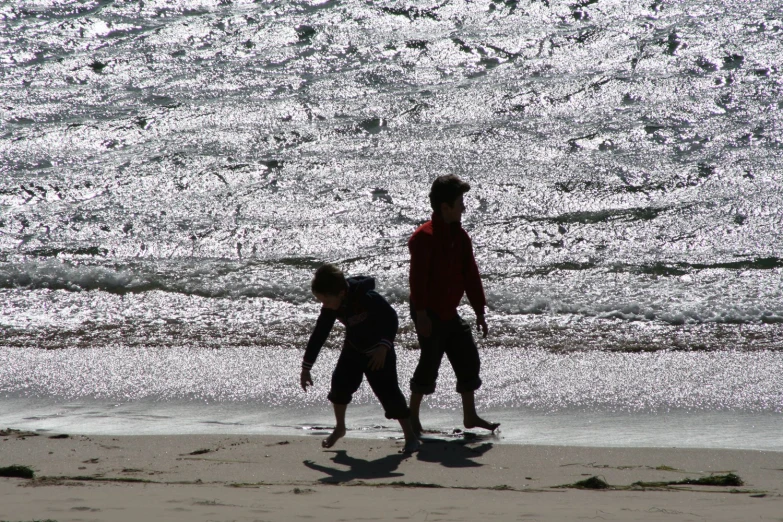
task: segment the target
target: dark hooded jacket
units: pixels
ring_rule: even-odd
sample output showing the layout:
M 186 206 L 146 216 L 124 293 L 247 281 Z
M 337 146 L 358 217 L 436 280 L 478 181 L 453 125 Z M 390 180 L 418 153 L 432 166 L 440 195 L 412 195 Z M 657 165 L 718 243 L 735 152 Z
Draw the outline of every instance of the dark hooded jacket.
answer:
M 312 367 L 336 320 L 344 324 L 346 328 L 345 349 L 355 349 L 367 355 L 380 345 L 386 345 L 391 350 L 398 326 L 398 318 L 396 312 L 384 298 L 374 290 L 375 286 L 375 278 L 364 276 L 346 278 L 348 290 L 339 309 L 333 310 L 322 307 L 309 341 L 304 356 L 302 366 L 307 369 Z

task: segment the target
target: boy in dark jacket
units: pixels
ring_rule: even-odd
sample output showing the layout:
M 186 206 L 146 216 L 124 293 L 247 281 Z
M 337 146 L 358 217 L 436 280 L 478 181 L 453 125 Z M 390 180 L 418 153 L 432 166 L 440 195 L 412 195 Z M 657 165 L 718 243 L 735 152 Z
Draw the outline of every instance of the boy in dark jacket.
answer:
M 410 269 L 410 294 L 411 310 L 421 350 L 419 362 L 410 383 L 411 393 L 411 422 L 416 433 L 421 433 L 422 427 L 418 416 L 423 396 L 434 392 L 442 356 L 447 355 L 457 378 L 457 392 L 461 394 L 463 407 L 463 423 L 466 428 L 483 428 L 493 432 L 500 424 L 487 421 L 477 415 L 473 393 L 481 386 L 479 353 L 472 336 L 471 327 L 457 314 L 457 308 L 465 293 L 476 315 L 476 324 L 485 338 L 489 329 L 485 320 L 485 296 L 470 237 L 461 226 L 461 216 L 465 210 L 464 193 L 470 190 L 470 185 L 453 174 L 436 178 L 431 188 L 430 200 L 433 211 L 432 219 L 418 228 L 407 242 L 411 256 Z
M 321 443 L 324 448 L 330 448 L 346 434 L 345 417 L 347 406 L 360 386 L 363 374 L 384 408 L 386 418 L 398 420 L 405 436 L 404 454 L 416 451 L 419 443 L 410 421 L 410 410 L 398 384 L 396 365 L 396 356 L 393 345 L 398 326 L 397 314 L 385 299 L 375 291 L 375 279 L 368 277 L 347 277 L 334 265 L 326 264 L 317 270 L 311 286 L 315 298 L 323 305 L 310 338 L 303 358 L 300 383 L 304 391 L 313 384 L 311 369 L 336 320 L 344 324 L 346 328 L 345 341 L 331 380 L 331 387 L 328 397 L 333 404 L 336 420 L 336 426 L 332 434 Z

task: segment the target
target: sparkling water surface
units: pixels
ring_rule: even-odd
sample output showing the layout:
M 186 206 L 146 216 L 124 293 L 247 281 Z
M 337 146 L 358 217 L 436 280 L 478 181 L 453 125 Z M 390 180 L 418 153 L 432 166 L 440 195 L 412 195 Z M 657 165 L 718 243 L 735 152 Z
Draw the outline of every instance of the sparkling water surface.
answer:
M 594 412 L 650 415 L 668 411 L 780 417 L 780 349 L 783 345 L 783 138 L 781 120 L 783 7 L 776 1 L 461 1 L 155 1 L 41 0 L 0 5 L 0 293 L 0 392 L 7 401 L 117 400 L 160 405 L 167 401 L 209 401 L 290 408 L 326 406 L 323 389 L 304 398 L 296 392 L 296 368 L 318 308 L 307 290 L 313 270 L 324 261 L 338 262 L 349 274 L 370 274 L 401 316 L 400 375 L 413 370 L 416 344 L 407 310 L 408 236 L 430 213 L 426 196 L 434 176 L 456 172 L 471 183 L 464 225 L 473 238 L 488 297 L 491 335 L 481 343 L 485 380 L 481 404 L 498 412 Z M 335 333 L 317 366 L 327 376 L 340 338 Z M 434 412 L 454 408 L 458 397 L 449 391 L 430 400 Z M 362 406 L 373 402 L 365 388 L 357 399 Z M 241 361 L 259 375 L 246 376 Z

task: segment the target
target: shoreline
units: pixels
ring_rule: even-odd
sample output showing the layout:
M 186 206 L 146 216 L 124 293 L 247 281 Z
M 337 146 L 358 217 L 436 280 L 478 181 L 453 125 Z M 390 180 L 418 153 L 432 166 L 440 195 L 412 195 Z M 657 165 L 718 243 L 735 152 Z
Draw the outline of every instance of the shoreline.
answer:
M 144 516 L 174 521 L 197 520 L 289 520 L 293 517 L 316 517 L 331 520 L 363 518 L 409 520 L 517 520 L 524 512 L 536 520 L 559 520 L 586 516 L 622 520 L 691 520 L 696 516 L 714 520 L 761 519 L 778 520 L 783 508 L 783 453 L 746 450 L 663 448 L 616 448 L 498 444 L 494 437 L 477 434 L 455 438 L 425 435 L 421 450 L 413 455 L 400 455 L 401 439 L 344 438 L 328 451 L 320 448 L 320 436 L 260 435 L 91 436 L 3 430 L 0 437 L 0 466 L 25 465 L 34 470 L 36 479 L 0 478 L 0 520 L 136 520 Z M 744 482 L 741 486 L 664 485 L 660 484 L 734 473 Z M 614 488 L 597 491 L 557 487 L 597 476 Z
M 5 398 L 1 400 L 0 427 L 11 427 L 45 434 L 77 432 L 88 436 L 151 435 L 309 436 L 315 434 L 326 435 L 334 424 L 334 416 L 327 402 L 306 407 L 271 407 L 249 402 L 208 404 L 191 401 L 137 401 L 121 403 L 92 399 L 58 401 L 47 398 Z M 679 447 L 711 449 L 760 450 L 783 452 L 783 413 L 773 412 L 717 411 L 618 412 L 572 410 L 545 412 L 528 409 L 488 408 L 481 411 L 487 419 L 501 423 L 499 444 L 620 447 Z M 351 404 L 348 413 L 348 437 L 371 440 L 402 436 L 398 424 L 384 418 L 380 406 L 373 404 Z M 423 412 L 424 425 L 439 437 L 453 437 L 462 427 L 458 410 L 425 406 Z

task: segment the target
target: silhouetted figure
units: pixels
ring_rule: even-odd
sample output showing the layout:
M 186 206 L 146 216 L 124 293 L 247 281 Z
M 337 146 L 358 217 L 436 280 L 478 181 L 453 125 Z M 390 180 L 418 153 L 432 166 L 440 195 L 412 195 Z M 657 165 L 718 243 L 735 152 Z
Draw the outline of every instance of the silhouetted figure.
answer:
M 336 320 L 342 322 L 346 328 L 344 345 L 333 373 L 328 398 L 333 404 L 336 421 L 335 430 L 322 443 L 323 448 L 330 448 L 346 434 L 345 417 L 347 406 L 360 386 L 364 375 L 384 409 L 386 418 L 398 420 L 405 436 L 404 454 L 418 450 L 419 443 L 410 421 L 410 410 L 398 384 L 395 353 L 393 343 L 398 327 L 398 318 L 396 312 L 383 297 L 374 291 L 375 283 L 373 278 L 363 276 L 346 278 L 340 269 L 328 263 L 316 271 L 311 287 L 314 296 L 323 305 L 310 338 L 303 358 L 300 383 L 304 391 L 313 383 L 311 369 Z
M 442 356 L 446 354 L 457 377 L 457 391 L 462 397 L 464 427 L 469 428 L 482 428 L 493 431 L 500 425 L 483 420 L 476 412 L 474 393 L 481 385 L 479 355 L 470 326 L 457 314 L 457 308 L 465 292 L 476 314 L 476 323 L 485 338 L 488 332 L 485 316 L 486 301 L 470 238 L 461 225 L 461 217 L 465 210 L 464 195 L 471 186 L 454 175 L 439 176 L 433 183 L 429 196 L 433 211 L 432 219 L 418 228 L 407 242 L 411 256 L 410 269 L 410 294 L 411 310 L 421 350 L 418 365 L 410 382 L 411 394 L 411 421 L 415 432 L 421 435 L 422 429 L 419 414 L 423 395 L 434 393 Z

